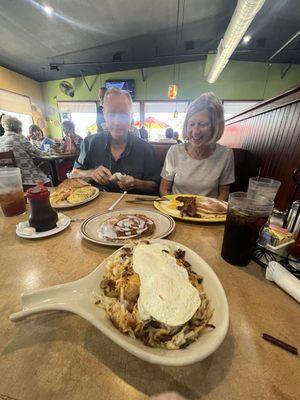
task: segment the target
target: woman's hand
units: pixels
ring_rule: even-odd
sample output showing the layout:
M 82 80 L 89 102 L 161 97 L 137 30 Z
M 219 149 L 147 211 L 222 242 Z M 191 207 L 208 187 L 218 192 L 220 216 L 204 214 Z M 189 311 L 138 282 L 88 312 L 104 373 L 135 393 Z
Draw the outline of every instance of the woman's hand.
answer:
M 159 190 L 161 198 L 162 197 L 171 194 L 171 192 L 172 182 L 167 180 L 163 178 L 162 177 Z
M 217 198 L 219 200 L 223 201 L 227 201 L 228 199 L 230 187 L 230 185 L 220 185 L 219 188 L 219 194 Z

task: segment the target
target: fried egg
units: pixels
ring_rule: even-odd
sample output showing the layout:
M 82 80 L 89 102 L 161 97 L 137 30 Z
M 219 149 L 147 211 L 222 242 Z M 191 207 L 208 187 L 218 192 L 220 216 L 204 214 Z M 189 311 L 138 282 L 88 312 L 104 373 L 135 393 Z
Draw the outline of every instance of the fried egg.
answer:
M 79 188 L 74 191 L 69 197 L 68 195 L 67 201 L 72 204 L 75 204 L 85 200 L 91 197 L 92 197 L 95 192 L 95 189 L 91 186 L 84 186 L 86 187 Z
M 183 324 L 190 320 L 201 304 L 199 293 L 195 287 L 190 283 L 187 270 L 183 267 L 178 265 L 175 258 L 169 254 L 170 252 L 169 247 L 159 243 L 145 244 L 140 243 L 135 249 L 133 256 L 133 268 L 135 272 L 139 274 L 141 283 L 138 304 L 138 309 L 141 319 L 145 320 L 151 317 L 162 323 L 175 327 Z
M 170 201 L 167 205 L 168 208 L 171 209 L 177 210 L 178 209 L 178 205 L 179 206 L 183 203 L 178 202 L 180 201 L 174 200 L 170 200 Z

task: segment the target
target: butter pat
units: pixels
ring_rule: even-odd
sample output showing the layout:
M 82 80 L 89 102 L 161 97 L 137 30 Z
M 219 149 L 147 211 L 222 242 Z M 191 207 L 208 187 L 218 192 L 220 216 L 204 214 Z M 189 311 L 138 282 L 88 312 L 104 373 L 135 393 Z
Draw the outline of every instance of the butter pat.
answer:
M 58 228 L 61 227 L 65 226 L 67 224 L 68 220 L 68 219 L 64 214 L 60 213 L 58 213 L 58 220 L 56 224 Z
M 36 233 L 36 229 L 32 227 L 29 226 L 29 222 L 27 221 L 23 222 L 20 222 L 17 226 L 17 230 L 20 234 L 28 236 L 31 236 Z

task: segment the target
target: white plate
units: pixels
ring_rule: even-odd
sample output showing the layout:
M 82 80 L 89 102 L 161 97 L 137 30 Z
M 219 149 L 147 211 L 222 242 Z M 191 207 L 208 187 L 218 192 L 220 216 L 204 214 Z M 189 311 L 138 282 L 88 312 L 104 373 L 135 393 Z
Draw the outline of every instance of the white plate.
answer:
M 22 296 L 23 310 L 10 316 L 11 321 L 17 321 L 35 313 L 52 310 L 70 311 L 86 319 L 114 342 L 135 356 L 148 362 L 161 365 L 176 366 L 189 365 L 204 359 L 214 352 L 222 343 L 226 335 L 229 324 L 229 313 L 227 299 L 223 288 L 216 274 L 206 262 L 196 253 L 182 244 L 166 240 L 157 239 L 150 241 L 165 244 L 174 250 L 179 248 L 186 251 L 186 260 L 191 263 L 193 270 L 204 277 L 203 285 L 214 311 L 211 323 L 217 327 L 213 330 L 208 330 L 201 335 L 198 340 L 184 349 L 174 350 L 147 347 L 138 339 L 134 340 L 118 331 L 111 322 L 105 310 L 93 304 L 93 293 L 103 294 L 99 284 L 105 274 L 107 261 L 112 259 L 120 249 L 105 260 L 90 274 L 79 280 L 30 293 Z
M 16 233 L 19 237 L 27 239 L 38 239 L 54 235 L 62 231 L 67 228 L 70 224 L 71 220 L 68 216 L 65 216 L 67 220 L 67 221 L 63 226 L 54 228 L 50 230 L 42 232 L 37 232 L 29 236 L 30 235 L 25 235 L 21 233 L 18 229 L 16 229 Z
M 96 243 L 111 246 L 123 246 L 129 240 L 112 240 L 101 238 L 99 236 L 98 231 L 103 222 L 113 217 L 118 217 L 121 213 L 122 215 L 137 214 L 144 215 L 154 221 L 156 227 L 154 233 L 149 236 L 144 236 L 140 239 L 146 239 L 153 238 L 153 239 L 166 237 L 174 230 L 175 226 L 175 222 L 172 217 L 159 213 L 155 211 L 136 209 L 120 209 L 122 210 L 110 211 L 99 214 L 91 216 L 84 221 L 81 226 L 81 230 L 82 236 L 86 239 Z M 133 240 L 139 240 L 139 238 L 133 238 Z
M 100 192 L 99 188 L 93 187 L 94 191 L 94 194 L 90 197 L 75 204 L 68 203 L 67 201 L 63 201 L 60 203 L 55 205 L 51 204 L 54 209 L 63 209 L 76 207 L 83 204 L 87 203 L 93 200 L 99 196 Z

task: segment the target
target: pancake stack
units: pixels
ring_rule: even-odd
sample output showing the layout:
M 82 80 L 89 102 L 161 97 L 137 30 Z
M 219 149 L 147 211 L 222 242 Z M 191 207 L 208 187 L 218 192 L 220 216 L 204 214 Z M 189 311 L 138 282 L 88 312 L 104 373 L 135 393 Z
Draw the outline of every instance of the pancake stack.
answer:
M 99 232 L 99 236 L 106 239 L 115 240 L 121 240 L 134 239 L 138 238 L 152 235 L 155 230 L 155 223 L 149 218 L 143 215 L 137 214 L 133 214 L 131 215 L 119 215 L 119 216 L 110 218 L 103 223 L 100 227 Z
M 179 202 L 177 208 L 180 212 L 182 217 L 186 216 L 198 218 L 212 218 L 221 216 L 226 215 L 227 211 L 227 203 L 221 201 L 213 198 L 204 197 L 182 196 L 177 196 L 175 200 Z

